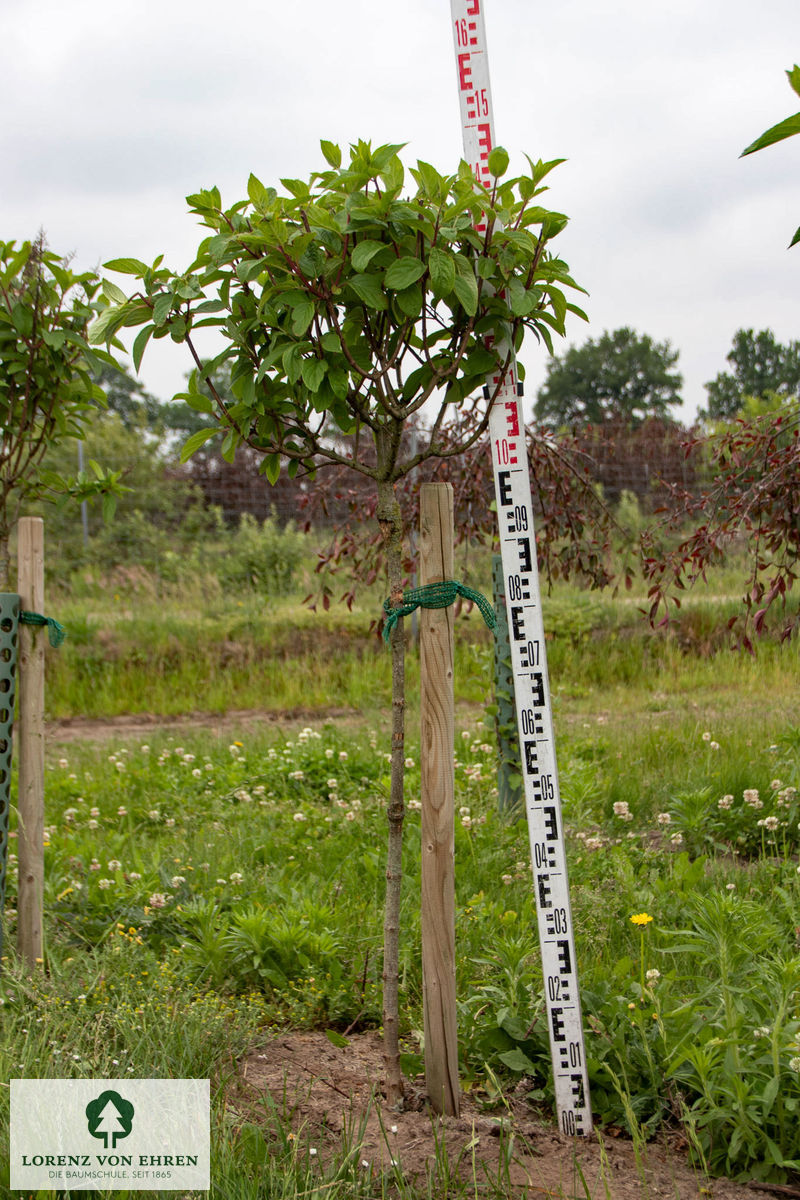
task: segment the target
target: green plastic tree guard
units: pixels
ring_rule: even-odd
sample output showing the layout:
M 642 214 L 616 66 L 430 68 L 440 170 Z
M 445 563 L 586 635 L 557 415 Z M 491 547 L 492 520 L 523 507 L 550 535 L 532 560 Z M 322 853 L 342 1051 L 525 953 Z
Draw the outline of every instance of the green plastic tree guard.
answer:
M 0 593 L 0 956 L 3 949 L 4 914 L 8 856 L 8 845 L 12 759 L 12 734 L 14 714 L 16 671 L 18 652 L 18 632 L 20 608 L 20 598 L 18 594 Z
M 501 555 L 492 555 L 493 596 L 496 621 L 494 649 L 495 693 L 497 711 L 495 719 L 498 754 L 498 809 L 510 817 L 518 817 L 522 811 L 523 788 L 509 637 L 504 590 L 504 581 Z

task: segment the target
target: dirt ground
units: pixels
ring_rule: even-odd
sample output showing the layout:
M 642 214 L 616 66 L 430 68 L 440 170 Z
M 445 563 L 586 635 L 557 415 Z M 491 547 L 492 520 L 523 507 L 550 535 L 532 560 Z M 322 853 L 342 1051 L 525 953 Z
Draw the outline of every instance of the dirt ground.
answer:
M 768 1192 L 726 1180 L 709 1180 L 689 1164 L 685 1146 L 675 1139 L 650 1144 L 642 1149 L 640 1162 L 629 1139 L 607 1133 L 585 1139 L 570 1139 L 538 1119 L 522 1098 L 511 1098 L 508 1107 L 489 1112 L 470 1095 L 463 1096 L 459 1118 L 436 1118 L 426 1106 L 420 1079 L 409 1083 L 405 1112 L 394 1112 L 382 1106 L 380 1090 L 382 1071 L 381 1042 L 378 1033 L 353 1034 L 346 1049 L 334 1046 L 323 1032 L 282 1034 L 250 1052 L 240 1063 L 239 1083 L 232 1102 L 240 1115 L 252 1121 L 265 1120 L 264 1098 L 268 1095 L 279 1113 L 290 1122 L 299 1147 L 315 1150 L 319 1162 L 326 1163 L 346 1145 L 365 1171 L 400 1170 L 405 1178 L 424 1181 L 446 1159 L 450 1169 L 469 1183 L 468 1195 L 506 1194 L 513 1198 L 548 1196 L 581 1200 L 641 1200 L 646 1197 L 692 1200 L 701 1196 L 716 1200 L 753 1200 Z M 800 1195 L 788 1187 L 783 1194 Z

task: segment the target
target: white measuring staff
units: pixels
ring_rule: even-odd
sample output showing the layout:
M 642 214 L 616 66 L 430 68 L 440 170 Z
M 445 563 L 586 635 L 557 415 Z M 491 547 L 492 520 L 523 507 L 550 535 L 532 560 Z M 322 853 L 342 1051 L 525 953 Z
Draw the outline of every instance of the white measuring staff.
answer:
M 575 949 L 547 667 L 526 441 L 514 361 L 495 400 L 489 427 L 521 755 L 557 1111 L 560 1128 L 567 1134 L 589 1135 L 592 1125 Z M 465 155 L 479 181 L 492 188 L 487 159 L 494 144 L 492 106 L 482 0 L 451 0 Z M 494 395 L 499 374 L 486 382 Z

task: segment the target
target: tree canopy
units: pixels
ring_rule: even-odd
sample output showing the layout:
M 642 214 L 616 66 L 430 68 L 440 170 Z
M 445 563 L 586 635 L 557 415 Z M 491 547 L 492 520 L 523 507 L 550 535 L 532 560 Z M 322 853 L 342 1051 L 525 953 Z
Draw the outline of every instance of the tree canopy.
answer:
M 681 403 L 682 376 L 674 370 L 679 355 L 667 341 L 660 343 L 627 327 L 610 332 L 605 332 L 597 339 L 589 339 L 580 347 L 571 346 L 563 355 L 552 358 L 548 364 L 546 381 L 539 391 L 535 407 L 537 420 L 556 427 L 604 423 L 610 420 L 621 420 L 633 427 L 651 416 L 669 420 L 669 408 Z
M 741 411 L 747 397 L 764 398 L 771 392 L 786 397 L 796 396 L 800 390 L 800 342 L 795 341 L 784 345 L 777 341 L 771 330 L 754 331 L 741 329 L 736 332 L 727 360 L 733 368 L 732 372 L 721 372 L 705 386 L 708 393 L 708 407 L 699 415 L 715 419 L 730 419 Z

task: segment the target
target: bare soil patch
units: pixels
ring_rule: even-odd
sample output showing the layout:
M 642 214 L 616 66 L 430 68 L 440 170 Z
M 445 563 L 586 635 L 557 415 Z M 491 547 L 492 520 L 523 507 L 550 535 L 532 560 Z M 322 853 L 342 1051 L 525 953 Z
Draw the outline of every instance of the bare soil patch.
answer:
M 171 716 L 151 713 L 128 713 L 108 718 L 72 717 L 48 721 L 46 725 L 46 736 L 49 741 L 60 743 L 79 741 L 105 741 L 115 738 L 130 738 L 141 737 L 153 732 L 165 732 L 204 729 L 220 736 L 235 730 L 247 730 L 259 725 L 289 729 L 301 724 L 335 720 L 345 728 L 348 722 L 362 724 L 363 718 L 355 709 L 344 707 L 306 709 L 301 708 L 275 710 L 253 709 L 231 710 L 221 713 L 196 712 Z
M 638 1158 L 630 1141 L 607 1130 L 586 1139 L 570 1139 L 539 1118 L 521 1096 L 511 1097 L 504 1108 L 488 1111 L 474 1096 L 464 1095 L 459 1118 L 441 1118 L 432 1114 L 424 1099 L 422 1080 L 408 1081 L 406 1111 L 394 1112 L 383 1104 L 381 1093 L 382 1064 L 380 1036 L 375 1032 L 352 1035 L 348 1048 L 335 1047 L 322 1032 L 283 1034 L 252 1050 L 241 1061 L 233 1105 L 242 1118 L 258 1123 L 268 1121 L 266 1113 L 272 1107 L 291 1128 L 301 1153 L 313 1148 L 321 1165 L 341 1156 L 346 1147 L 361 1170 L 375 1173 L 401 1171 L 405 1179 L 424 1183 L 429 1177 L 444 1185 L 447 1171 L 468 1184 L 467 1194 L 517 1198 L 547 1196 L 584 1200 L 641 1200 L 645 1196 L 692 1200 L 702 1195 L 713 1200 L 752 1200 L 761 1193 L 728 1180 L 709 1180 L 689 1164 L 685 1144 L 676 1136 L 646 1145 Z

